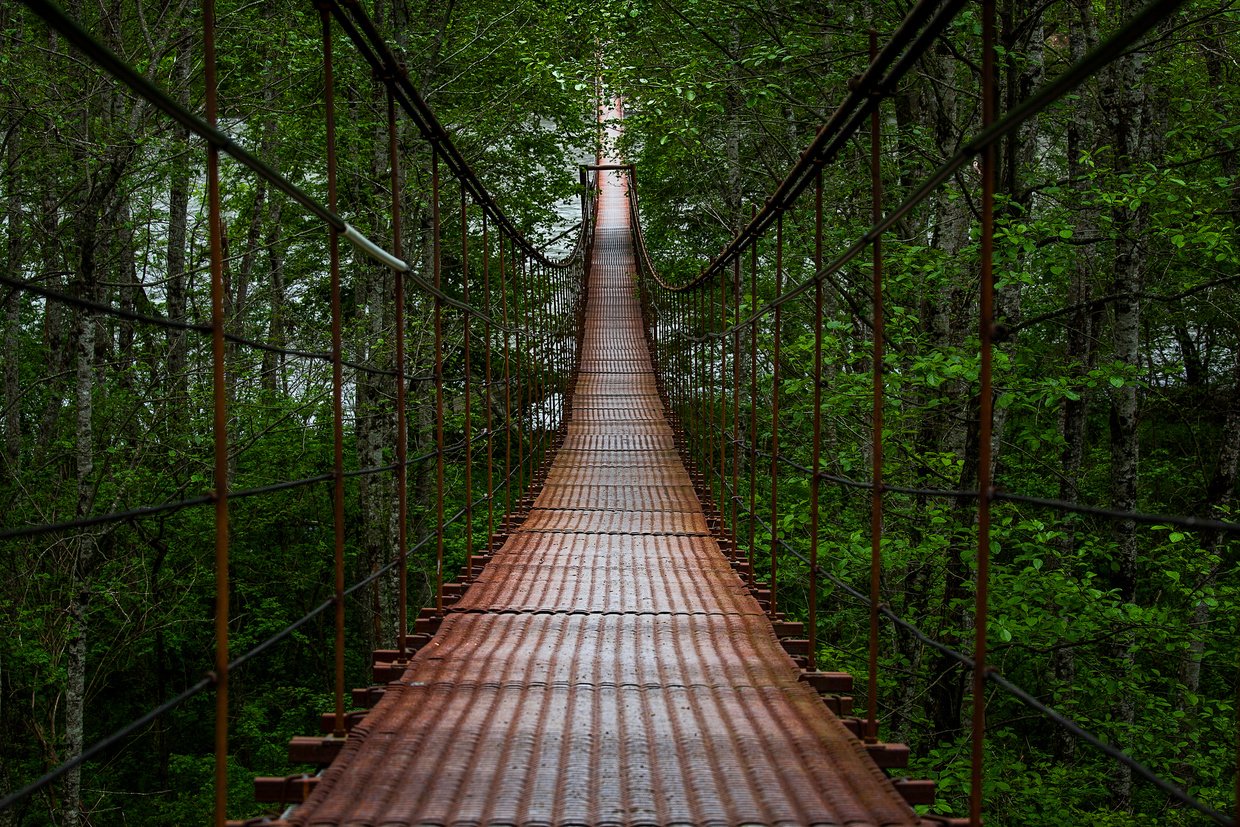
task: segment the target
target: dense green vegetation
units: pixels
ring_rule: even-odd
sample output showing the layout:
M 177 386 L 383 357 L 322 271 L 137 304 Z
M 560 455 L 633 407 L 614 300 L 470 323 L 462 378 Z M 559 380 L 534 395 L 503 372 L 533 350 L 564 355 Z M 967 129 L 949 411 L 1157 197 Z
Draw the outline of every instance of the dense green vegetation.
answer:
M 1238 172 L 1237 14 L 1229 4 L 1195 4 L 1159 28 L 1155 36 L 1004 141 L 998 152 L 995 480 L 1000 490 L 1129 510 L 1231 517 L 1240 442 L 1240 344 L 1236 313 Z M 995 508 L 990 634 L 993 664 L 1009 677 L 1221 810 L 1232 808 L 1237 688 L 1236 540 L 1218 534 L 1075 515 L 1001 502 Z M 673 282 L 692 278 L 780 179 L 866 63 L 868 26 L 891 32 L 894 9 L 870 12 L 792 3 L 746 8 L 724 2 L 632 5 L 615 69 L 628 95 L 624 151 L 639 164 L 645 237 L 662 275 Z M 886 483 L 921 489 L 975 489 L 978 460 L 979 171 L 964 169 L 886 236 Z M 993 687 L 986 792 L 989 824 L 1201 824 L 1201 816 L 1168 807 L 1165 798 Z M 975 505 L 965 499 L 887 494 L 882 600 L 938 640 L 971 651 L 975 533 Z M 918 69 L 882 104 L 882 175 L 887 209 L 901 203 L 980 126 L 978 9 L 969 6 Z M 912 744 L 915 770 L 939 779 L 942 812 L 962 813 L 968 784 L 969 673 L 884 621 L 879 706 L 883 737 Z M 871 327 L 869 252 L 824 283 L 823 472 L 863 481 L 870 480 Z M 1136 3 L 1000 4 L 1000 111 L 1057 74 L 1136 11 Z M 811 464 L 814 326 L 813 290 L 782 308 L 779 452 L 804 467 Z M 824 483 L 820 551 L 826 569 L 865 592 L 869 587 L 869 492 Z M 870 227 L 869 136 L 864 131 L 823 174 L 827 261 Z M 721 428 L 718 389 L 690 391 L 680 413 L 704 435 L 698 467 L 718 466 L 720 432 L 751 440 L 748 328 L 741 335 L 740 427 L 732 424 L 733 379 L 725 372 L 726 417 Z M 864 675 L 868 611 L 829 583 L 820 598 L 821 664 Z M 813 276 L 813 190 L 784 220 L 784 289 Z M 779 535 L 807 554 L 810 488 L 806 475 L 781 467 Z M 688 345 L 670 321 L 666 366 L 689 387 L 708 384 L 721 357 L 719 346 Z M 773 316 L 758 324 L 757 448 L 771 450 Z M 706 294 L 660 302 L 659 313 L 699 331 L 720 329 L 719 281 Z M 791 553 L 779 555 L 784 610 L 804 617 L 807 567 Z M 769 553 L 769 459 L 757 455 L 757 553 L 762 568 Z M 759 242 L 758 307 L 775 296 L 775 232 Z M 744 315 L 754 309 L 746 251 L 740 291 Z M 742 455 L 739 496 L 749 503 L 749 468 Z M 737 530 L 744 546 L 750 523 L 742 510 Z
M 1120 508 L 1232 518 L 1240 434 L 1240 320 L 1236 319 L 1240 195 L 1240 12 L 1224 0 L 1188 4 L 1150 40 L 1005 141 L 1000 156 L 996 481 L 1003 490 Z M 576 194 L 576 157 L 593 149 L 595 78 L 626 101 L 620 155 L 639 164 L 645 236 L 661 273 L 672 281 L 692 277 L 774 187 L 867 61 L 869 27 L 889 34 L 905 5 L 639 0 L 596 3 L 366 3 L 444 125 L 516 222 L 536 240 L 568 228 L 551 206 Z M 991 625 L 993 661 L 1005 674 L 1217 807 L 1232 809 L 1239 650 L 1236 540 L 1217 534 L 1112 522 L 1007 503 L 996 505 Z M 200 323 L 208 319 L 203 151 L 175 125 L 107 80 L 16 3 L 0 4 L 0 251 L 5 276 L 140 313 Z M 73 532 L 1 541 L 0 793 L 18 788 L 92 741 L 196 682 L 212 661 L 211 513 L 195 508 Z M 3 527 L 30 525 L 197 496 L 211 487 L 209 339 L 97 314 L 3 286 Z M 887 476 L 892 485 L 971 489 L 977 473 L 977 172 L 967 167 L 887 236 Z M 220 3 L 221 118 L 225 128 L 302 188 L 326 198 L 318 19 L 311 3 Z M 308 352 L 328 349 L 326 234 L 322 224 L 233 164 L 224 163 L 229 330 L 243 337 Z M 1195 824 L 1201 821 L 997 692 L 989 697 L 988 824 Z M 0 824 L 197 824 L 210 812 L 211 698 L 202 694 L 83 770 L 80 796 L 59 785 L 0 815 Z M 322 483 L 233 503 L 233 651 L 243 651 L 331 597 L 330 487 Z M 330 364 L 238 346 L 229 347 L 234 489 L 315 476 L 330 470 Z M 331 703 L 330 617 L 325 614 L 234 676 L 230 816 L 255 815 L 250 778 L 287 772 L 287 738 L 313 732 Z M 888 495 L 883 600 L 933 636 L 968 651 L 975 514 L 969 501 Z M 883 107 L 883 175 L 887 206 L 897 203 L 978 127 L 978 24 L 971 5 Z M 961 813 L 967 781 L 968 674 L 884 625 L 879 701 L 883 738 L 912 745 L 915 773 L 940 781 L 940 812 Z M 869 272 L 860 260 L 826 286 L 823 470 L 865 480 L 870 445 Z M 1135 11 L 1133 2 L 1001 3 L 1001 110 L 1053 76 Z M 197 4 L 135 2 L 65 6 L 123 57 L 196 111 L 202 109 L 201 42 Z M 361 60 L 342 43 L 337 56 L 342 215 L 378 240 L 390 237 L 383 92 Z M 345 358 L 382 371 L 393 367 L 392 274 L 345 253 Z M 805 466 L 811 460 L 813 304 L 787 304 L 782 329 L 780 452 Z M 360 580 L 395 554 L 391 475 L 350 478 L 347 500 L 348 581 Z M 348 373 L 346 459 L 352 470 L 394 461 L 393 379 L 386 374 Z M 868 494 L 824 485 L 820 550 L 825 568 L 868 589 Z M 868 136 L 861 135 L 824 174 L 828 258 L 869 225 Z M 819 615 L 820 664 L 865 675 L 865 610 L 825 585 Z M 349 601 L 349 685 L 367 684 L 367 652 L 392 642 L 394 591 L 389 577 Z M 429 269 L 429 150 L 409 122 L 402 126 L 406 257 Z M 786 283 L 801 283 L 812 273 L 813 217 L 806 199 L 786 221 Z M 781 482 L 782 537 L 804 551 L 809 521 L 809 483 L 790 469 Z M 429 300 L 410 289 L 408 374 L 426 377 L 432 362 Z M 433 446 L 434 394 L 428 381 L 410 382 L 410 456 Z M 410 468 L 411 540 L 434 530 L 433 465 Z M 445 280 L 458 294 L 461 263 L 456 184 L 445 183 Z M 771 319 L 759 331 L 759 447 L 770 448 Z M 781 554 L 784 611 L 805 613 L 805 566 Z M 411 560 L 411 611 L 431 598 L 435 557 L 422 551 Z M 542 363 L 518 349 L 511 368 L 518 400 L 533 387 Z M 463 385 L 448 383 L 448 445 L 463 438 Z M 448 314 L 446 376 L 460 377 L 463 325 Z M 771 239 L 762 240 L 759 304 L 775 294 Z M 464 505 L 460 455 L 448 466 L 448 515 Z M 458 524 L 448 531 L 449 569 L 459 568 L 466 541 Z M 474 362 L 473 430 L 482 430 L 481 366 Z M 759 459 L 756 485 L 763 514 L 769 466 Z M 756 555 L 769 553 L 769 526 L 758 520 Z M 471 240 L 471 272 L 480 272 L 481 246 Z M 486 520 L 476 520 L 474 546 L 485 543 Z M 487 460 L 474 452 L 475 488 Z M 747 361 L 740 404 L 749 411 Z M 508 282 L 504 301 L 525 301 Z

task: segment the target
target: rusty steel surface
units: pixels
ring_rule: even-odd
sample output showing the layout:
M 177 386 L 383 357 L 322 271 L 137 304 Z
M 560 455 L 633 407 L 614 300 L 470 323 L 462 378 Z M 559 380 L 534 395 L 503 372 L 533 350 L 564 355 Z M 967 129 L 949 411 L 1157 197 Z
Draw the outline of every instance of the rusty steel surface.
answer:
M 229 683 L 230 674 L 229 639 L 230 584 L 229 511 L 229 453 L 226 366 L 223 251 L 223 232 L 218 147 L 207 145 L 207 164 L 209 267 L 211 288 L 212 372 L 215 535 L 215 635 L 214 672 L 216 687 L 214 732 L 214 797 L 213 824 L 222 827 L 226 822 L 227 795 Z M 205 84 L 205 113 L 208 124 L 215 128 L 218 120 L 218 91 L 215 40 L 215 0 L 203 2 L 203 24 Z
M 810 688 L 776 637 L 771 623 L 716 542 L 664 417 L 642 333 L 622 184 L 613 180 L 603 191 L 579 377 L 567 433 L 527 518 L 505 538 L 458 601 L 447 606 L 441 627 L 350 736 L 305 803 L 287 818 L 296 825 L 555 825 L 915 825 L 921 823 L 861 744 Z
M 673 535 L 704 535 L 710 533 L 703 512 L 625 512 L 565 509 L 556 510 L 535 508 L 521 527 L 521 532 L 570 532 L 582 534 Z

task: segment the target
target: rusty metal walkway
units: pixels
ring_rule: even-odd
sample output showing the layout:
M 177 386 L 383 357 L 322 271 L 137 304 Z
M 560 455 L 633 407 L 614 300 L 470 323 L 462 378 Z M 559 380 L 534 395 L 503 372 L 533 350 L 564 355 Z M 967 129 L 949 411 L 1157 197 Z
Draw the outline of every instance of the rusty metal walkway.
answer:
M 603 187 L 579 375 L 568 433 L 533 508 L 449 612 L 435 635 L 352 734 L 305 803 L 287 818 L 301 825 L 909 825 L 921 823 L 862 745 L 804 681 L 775 636 L 772 625 L 713 539 L 658 397 L 632 279 L 633 265 L 624 184 L 613 178 Z

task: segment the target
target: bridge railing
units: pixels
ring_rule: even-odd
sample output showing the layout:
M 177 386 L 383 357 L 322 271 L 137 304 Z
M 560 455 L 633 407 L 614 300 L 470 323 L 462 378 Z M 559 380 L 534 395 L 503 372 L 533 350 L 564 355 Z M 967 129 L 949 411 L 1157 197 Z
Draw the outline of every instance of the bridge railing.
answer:
M 206 232 L 210 269 L 210 323 L 134 311 L 79 291 L 50 288 L 12 273 L 0 274 L 0 284 L 70 308 L 93 324 L 116 320 L 208 337 L 213 475 L 209 490 L 195 496 L 97 514 L 81 507 L 72 518 L 37 524 L 6 525 L 0 531 L 0 543 L 18 543 L 42 536 L 67 544 L 97 542 L 101 534 L 185 509 L 214 509 L 215 599 L 214 667 L 205 676 L 140 718 L 86 747 L 32 783 L 0 800 L 0 812 L 71 774 L 198 694 L 215 692 L 215 824 L 226 823 L 230 674 L 298 634 L 320 615 L 334 616 L 333 737 L 344 738 L 346 727 L 346 608 L 349 598 L 385 579 L 396 578 L 395 616 L 383 622 L 396 628 L 396 660 L 411 656 L 408 571 L 415 554 L 427 557 L 433 576 L 433 611 L 442 614 L 452 564 L 463 564 L 463 577 L 472 576 L 477 529 L 494 538 L 530 504 L 525 492 L 538 482 L 569 415 L 584 308 L 584 269 L 592 243 L 597 174 L 581 172 L 581 216 L 569 254 L 554 259 L 519 229 L 487 188 L 414 87 L 404 68 L 359 3 L 349 0 L 319 2 L 326 157 L 317 173 L 326 177 L 325 202 L 232 138 L 218 121 L 215 3 L 202 2 L 205 111 L 197 114 L 129 65 L 51 2 L 24 0 L 26 6 L 103 72 L 204 143 Z M 317 219 L 324 232 L 330 302 L 330 350 L 295 348 L 247 338 L 232 332 L 225 311 L 225 259 L 220 167 L 221 154 Z M 240 654 L 229 647 L 235 589 L 230 580 L 230 502 L 321 484 L 330 484 L 332 509 L 332 597 Z M 230 438 L 231 362 L 239 348 L 330 366 L 331 449 L 327 473 L 244 488 L 232 487 L 230 465 L 245 448 Z M 339 199 L 335 100 L 338 30 L 380 83 L 385 106 L 388 181 L 371 182 L 390 195 L 388 240 L 375 241 L 344 218 L 350 207 Z M 346 481 L 385 475 L 394 478 L 395 552 L 391 560 L 346 583 Z M 390 367 L 345 358 L 342 269 L 387 267 L 392 288 L 379 315 L 390 314 L 393 339 Z M 349 420 L 364 415 L 345 395 L 364 376 L 384 377 L 395 385 L 390 407 L 379 414 L 394 419 L 394 444 L 382 446 L 395 461 L 374 467 L 346 468 L 345 451 Z M 429 154 L 429 193 L 412 192 L 402 168 L 401 123 L 412 122 Z M 410 457 L 410 388 L 433 390 L 433 448 Z M 408 471 L 434 465 L 428 533 L 412 540 Z M 429 254 L 419 262 L 402 233 L 409 204 L 415 200 L 429 211 Z M 432 353 L 412 367 L 408 344 L 411 310 L 423 306 L 432 328 Z M 448 441 L 448 395 L 459 409 L 458 440 Z M 340 251 L 342 237 L 355 249 L 351 261 Z M 463 503 L 454 513 L 446 512 L 452 499 Z
M 724 546 L 747 558 L 748 581 L 773 616 L 781 610 L 780 561 L 795 558 L 807 567 L 808 669 L 816 668 L 819 596 L 823 580 L 869 611 L 864 738 L 878 741 L 880 622 L 884 619 L 972 674 L 970 824 L 982 824 L 987 682 L 1111 757 L 1182 805 L 1193 808 L 1218 824 L 1235 823 L 1132 757 L 1084 729 L 1002 675 L 987 658 L 992 502 L 1010 502 L 1130 524 L 1144 523 L 1237 535 L 1240 525 L 1209 518 L 1116 510 L 1005 492 L 991 479 L 995 393 L 992 381 L 996 329 L 994 272 L 996 153 L 999 142 L 1132 47 L 1182 4 L 1175 2 L 1152 2 L 1076 63 L 1000 113 L 997 108 L 995 3 L 981 2 L 982 62 L 980 69 L 981 129 L 894 207 L 884 205 L 881 169 L 881 106 L 966 4 L 952 0 L 921 0 L 881 48 L 871 32 L 870 63 L 785 178 L 720 254 L 684 283 L 669 282 L 653 265 L 641 228 L 637 167 L 627 165 L 634 244 L 647 334 L 671 419 L 683 434 L 705 504 L 720 514 Z M 979 178 L 978 374 L 971 427 L 977 446 L 976 488 L 961 490 L 894 485 L 886 478 L 884 456 L 893 434 L 884 425 L 887 347 L 883 235 L 971 164 Z M 891 610 L 882 597 L 884 522 L 890 515 L 890 494 L 943 500 L 974 511 L 975 543 L 971 653 L 966 654 L 928 634 Z M 837 278 L 848 265 L 858 265 L 869 250 L 871 281 L 868 296 L 840 295 L 868 330 L 870 345 L 869 477 L 857 479 L 823 470 L 824 289 L 840 290 Z M 820 565 L 822 483 L 870 493 L 868 589 L 859 589 Z M 832 255 L 823 246 L 823 172 L 855 138 L 869 138 L 871 221 L 869 229 Z M 781 400 L 786 398 L 783 316 L 799 298 L 813 301 L 809 324 L 814 336 L 812 373 L 800 378 L 811 387 L 812 424 L 795 431 L 781 417 Z M 781 488 L 808 483 L 808 538 L 792 539 L 781 525 Z M 808 278 L 789 288 L 785 252 L 790 231 L 811 248 Z M 791 450 L 780 445 L 789 435 L 800 441 Z M 765 583 L 756 578 L 759 567 L 768 570 Z M 802 258 L 806 244 L 794 248 Z

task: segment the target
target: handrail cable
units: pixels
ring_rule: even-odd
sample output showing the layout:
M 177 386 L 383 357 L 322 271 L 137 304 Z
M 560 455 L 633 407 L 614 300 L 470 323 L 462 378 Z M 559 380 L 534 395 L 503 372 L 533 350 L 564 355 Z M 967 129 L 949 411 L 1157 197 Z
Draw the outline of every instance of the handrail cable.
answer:
M 148 324 L 167 329 L 190 331 L 210 336 L 212 329 L 211 324 L 182 321 L 162 316 L 151 315 L 115 307 L 104 302 L 87 299 L 0 273 L 0 284 L 8 285 L 16 291 L 22 291 L 69 306 L 91 311 L 122 320 Z M 310 351 L 278 346 L 226 332 L 223 338 L 232 343 L 275 354 L 331 362 L 332 355 L 325 351 Z M 398 377 L 397 371 L 373 367 L 347 360 L 342 360 L 342 365 L 366 374 L 377 376 Z M 433 380 L 433 376 L 400 374 L 408 382 L 427 382 Z
M 1224 827 L 1236 827 L 1233 820 L 1162 778 L 1142 762 L 1090 732 L 1074 721 L 1035 697 L 992 666 L 986 668 L 986 678 L 1030 708 L 1053 721 L 1075 737 L 1088 743 L 1113 759 L 1127 766 L 1149 783 L 1186 806 L 1196 810 Z M 974 660 L 924 631 L 915 624 L 899 616 L 886 603 L 879 603 L 878 612 L 896 626 L 908 632 L 921 642 L 970 669 L 974 669 Z M 867 608 L 873 605 L 870 596 L 857 589 L 833 573 L 819 566 L 814 566 L 815 573 L 828 580 L 851 597 L 857 605 Z M 777 543 L 781 549 L 791 554 L 807 566 L 811 565 L 809 558 L 788 541 L 780 538 Z M 734 500 L 743 500 L 723 478 L 721 482 Z M 742 503 L 739 510 L 748 517 L 755 517 Z M 716 477 L 721 476 L 712 468 Z
M 879 222 L 874 224 L 845 251 L 804 282 L 789 290 L 728 328 L 687 339 L 698 343 L 723 338 L 756 322 L 780 305 L 806 293 L 818 282 L 836 273 L 862 253 L 876 239 L 929 197 L 933 192 L 982 151 L 1070 92 L 1146 34 L 1160 21 L 1175 12 L 1187 0 L 1153 0 L 1111 36 L 1062 73 L 1008 111 L 989 128 L 980 131 L 924 181 L 922 185 Z M 665 284 L 655 271 L 650 273 L 666 291 L 681 292 L 700 286 L 706 273 L 720 270 L 713 265 L 692 281 L 680 286 Z M 726 250 L 716 261 L 724 265 Z
M 0 530 L 0 541 L 24 537 L 40 536 L 63 531 L 143 518 L 211 503 L 215 500 L 210 493 L 200 496 L 148 506 L 96 515 L 55 523 L 46 523 Z M 334 479 L 332 472 L 319 475 L 274 483 L 254 488 L 229 491 L 229 497 L 233 499 L 257 496 L 298 488 Z M 343 471 L 343 476 L 347 478 L 361 477 L 400 469 L 399 463 Z M 410 467 L 438 456 L 439 451 L 435 450 L 406 461 L 406 467 Z M 463 440 L 443 449 L 445 454 L 454 454 L 467 446 Z M 468 448 L 488 436 L 484 430 L 472 436 Z
M 1199 812 L 1223 827 L 1234 827 L 1235 823 L 1231 818 L 1203 803 L 1190 794 L 1164 779 L 1142 762 L 1085 729 L 1074 721 L 1036 698 L 1017 684 L 1008 679 L 995 667 L 989 666 L 985 671 L 985 678 L 995 683 L 1014 698 L 1066 730 L 1076 738 L 1085 741 L 1116 761 L 1125 765 L 1146 781 L 1177 801 Z M 902 618 L 885 604 L 880 604 L 877 611 L 898 627 L 910 633 L 920 641 L 969 669 L 974 669 L 974 660 L 931 636 L 913 623 Z M 865 607 L 872 606 L 870 597 L 819 565 L 817 574 L 824 577 Z M 808 559 L 787 541 L 780 539 L 780 547 L 808 565 Z
M 1240 523 L 1188 515 L 1160 514 L 1112 509 L 1060 500 L 1013 493 L 994 488 L 991 492 L 992 499 L 1026 504 L 1059 511 L 1099 517 L 1114 521 L 1130 521 L 1151 525 L 1172 525 L 1192 530 L 1240 533 Z M 909 495 L 965 499 L 972 499 L 978 496 L 977 490 L 921 488 L 884 484 L 878 487 L 883 491 Z M 874 483 L 819 471 L 817 475 L 818 479 L 858 489 L 871 490 L 875 488 Z M 778 461 L 807 475 L 814 475 L 814 470 L 781 454 Z M 771 459 L 770 452 L 752 448 L 752 453 Z M 732 436 L 733 432 L 727 430 L 726 435 Z M 743 446 L 749 443 L 739 442 Z
M 27 7 L 68 40 L 107 73 L 189 130 L 238 161 L 340 233 L 367 257 L 403 273 L 424 292 L 457 309 L 506 333 L 517 332 L 491 319 L 480 311 L 436 287 L 422 277 L 410 264 L 386 251 L 317 200 L 236 143 L 222 131 L 209 125 L 131 67 L 48 0 L 20 0 Z M 534 249 L 523 237 L 513 236 L 523 249 Z M 452 145 L 441 129 L 440 143 L 445 147 Z M 549 266 L 564 267 L 570 263 L 544 260 Z M 497 209 L 488 195 L 487 209 Z
M 813 183 L 819 168 L 833 160 L 836 154 L 851 138 L 883 96 L 889 94 L 935 39 L 950 23 L 965 4 L 964 0 L 951 0 L 939 7 L 942 0 L 920 0 L 908 13 L 891 38 L 863 73 L 851 83 L 848 95 L 817 133 L 813 141 L 747 225 L 734 238 L 696 277 L 681 285 L 673 285 L 655 276 L 662 288 L 675 292 L 683 292 L 698 287 L 715 275 L 720 274 L 789 209 L 799 196 Z
M 214 673 L 209 674 L 171 699 L 93 743 L 76 756 L 65 761 L 36 780 L 0 799 L 0 813 L 60 779 L 64 774 L 90 760 L 132 734 L 215 684 Z M 310 621 L 335 605 L 335 598 L 329 598 L 299 618 L 229 662 L 229 672 L 255 658 L 286 638 Z M 401 561 L 399 557 L 394 559 L 345 590 L 344 595 L 348 597 L 394 568 Z M 517 472 L 515 468 L 483 498 L 479 498 L 475 503 L 491 501 L 500 489 L 505 487 Z M 425 535 L 409 549 L 409 553 L 419 550 L 437 536 L 432 532 Z M 454 524 L 464 516 L 464 507 L 445 522 L 445 526 Z M 328 474 L 314 481 L 330 481 L 334 475 Z M 230 492 L 230 497 L 237 497 L 242 492 Z

